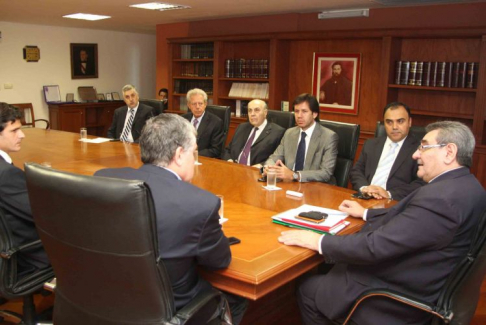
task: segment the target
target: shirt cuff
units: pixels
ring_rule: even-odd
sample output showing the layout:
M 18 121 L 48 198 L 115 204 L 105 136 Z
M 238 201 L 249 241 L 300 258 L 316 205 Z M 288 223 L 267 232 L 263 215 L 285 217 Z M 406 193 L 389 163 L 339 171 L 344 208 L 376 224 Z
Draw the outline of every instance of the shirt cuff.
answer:
M 389 199 L 392 200 L 393 199 L 391 194 L 390 191 L 387 191 L 388 195 L 389 195 Z
M 365 209 L 363 214 L 362 219 L 365 221 L 367 221 L 367 217 L 368 209 Z
M 319 245 L 318 250 L 319 250 L 319 254 L 322 255 L 322 247 L 321 242 L 322 244 L 322 239 L 324 238 L 325 234 L 324 234 L 320 237 L 319 241 Z

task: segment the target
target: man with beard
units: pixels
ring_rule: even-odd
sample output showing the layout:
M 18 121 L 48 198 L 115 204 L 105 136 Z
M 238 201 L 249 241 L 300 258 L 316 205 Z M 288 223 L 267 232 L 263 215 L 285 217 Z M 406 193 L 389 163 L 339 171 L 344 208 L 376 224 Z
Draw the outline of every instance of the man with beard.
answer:
M 337 61 L 332 64 L 332 75 L 330 79 L 328 79 L 320 89 L 319 100 L 322 103 L 334 105 L 342 105 L 351 106 L 352 82 L 346 78 L 343 74 L 343 68 L 341 62 Z

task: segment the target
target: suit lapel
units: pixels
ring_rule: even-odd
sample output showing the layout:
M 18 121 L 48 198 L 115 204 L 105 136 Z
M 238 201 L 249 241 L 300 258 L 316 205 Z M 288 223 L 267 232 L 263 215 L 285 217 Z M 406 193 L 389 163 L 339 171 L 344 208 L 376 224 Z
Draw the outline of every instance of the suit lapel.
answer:
M 306 153 L 306 157 L 304 165 L 304 170 L 310 170 L 311 168 L 313 158 L 317 150 L 320 143 L 319 138 L 320 138 L 322 134 L 322 130 L 320 127 L 320 123 L 319 125 L 316 121 L 316 124 L 310 140 L 305 139 L 307 140 L 305 141 L 310 141 L 309 144 L 308 149 Z
M 203 118 L 202 118 L 199 126 L 197 130 L 198 138 L 198 139 L 204 134 L 207 127 L 209 123 L 210 117 L 209 115 L 210 113 L 206 111 L 204 114 Z
M 414 142 L 414 138 L 409 134 L 405 140 L 400 151 L 399 152 L 390 171 L 389 178 L 393 175 L 406 160 L 410 157 L 412 153 L 410 151 L 415 149 L 412 144 Z
M 370 170 L 373 174 L 369 176 L 370 182 L 374 176 L 375 173 L 378 166 L 379 161 L 384 148 L 385 140 L 386 142 L 387 137 L 381 137 L 379 138 L 378 139 L 377 144 L 372 148 L 370 153 L 372 158 L 370 162 L 371 162 L 369 171 Z
M 285 161 L 285 165 L 290 169 L 293 169 L 295 163 L 295 159 L 297 151 L 297 146 L 299 139 L 300 131 L 300 127 L 294 127 L 294 128 L 290 130 L 288 143 L 285 149 L 288 153 L 289 154 L 285 156 L 288 158 L 288 161 Z
M 254 146 L 258 144 L 259 142 L 263 141 L 263 140 L 266 136 L 270 134 L 272 129 L 270 124 L 268 121 L 266 126 L 259 136 L 253 144 L 252 146 Z

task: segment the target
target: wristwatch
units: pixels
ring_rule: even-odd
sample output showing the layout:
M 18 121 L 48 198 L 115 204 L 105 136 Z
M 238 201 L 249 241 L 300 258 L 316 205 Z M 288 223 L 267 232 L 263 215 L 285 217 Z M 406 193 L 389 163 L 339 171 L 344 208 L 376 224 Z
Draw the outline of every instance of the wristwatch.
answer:
M 294 172 L 293 175 L 293 181 L 299 181 L 299 174 L 296 172 Z

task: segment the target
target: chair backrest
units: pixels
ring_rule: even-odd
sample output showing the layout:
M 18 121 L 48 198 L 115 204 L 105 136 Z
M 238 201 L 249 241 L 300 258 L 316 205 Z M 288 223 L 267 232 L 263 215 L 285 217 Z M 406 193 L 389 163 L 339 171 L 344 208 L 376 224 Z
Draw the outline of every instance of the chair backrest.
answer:
M 349 173 L 353 164 L 357 149 L 360 130 L 360 124 L 351 124 L 325 120 L 320 120 L 321 125 L 335 132 L 339 136 L 338 149 L 338 154 L 334 174 L 338 186 L 347 188 L 348 183 Z
M 450 324 L 470 324 L 475 312 L 479 298 L 481 285 L 483 281 L 486 271 L 486 211 L 484 211 L 480 219 L 471 242 L 471 245 L 467 255 L 456 267 L 449 277 L 439 297 L 437 306 L 444 310 L 453 311 L 453 317 Z M 433 324 L 441 324 L 439 319 L 435 318 Z
M 21 120 L 21 124 L 24 126 L 33 127 L 35 127 L 35 122 L 40 121 L 45 122 L 46 124 L 46 129 L 49 129 L 50 125 L 49 121 L 44 119 L 35 119 L 34 115 L 34 111 L 32 103 L 21 103 L 17 104 L 9 104 L 16 107 L 21 111 L 23 112 L 24 116 Z
M 156 116 L 164 112 L 167 108 L 166 106 L 168 106 L 163 101 L 155 99 L 139 99 L 140 103 L 144 104 L 153 108 L 154 110 L 154 115 Z
M 276 124 L 286 129 L 290 128 L 295 126 L 295 120 L 294 113 L 292 112 L 288 112 L 272 110 L 268 110 L 267 119 L 268 122 L 271 122 Z
M 29 162 L 25 167 L 27 182 L 32 210 L 41 239 L 55 272 L 57 279 L 54 313 L 54 324 L 161 324 L 172 317 L 174 309 L 171 285 L 162 262 L 157 260 L 158 255 L 157 228 L 153 200 L 150 190 L 143 182 L 78 175 L 58 171 Z
M 219 117 L 223 122 L 223 132 L 224 132 L 222 144 L 220 149 L 221 155 L 222 157 L 228 134 L 230 124 L 231 116 L 231 110 L 230 106 L 229 106 L 207 105 L 206 110 L 215 115 Z
M 425 127 L 421 126 L 416 126 L 412 125 L 409 130 L 409 133 L 414 135 L 418 140 L 421 140 L 427 132 L 425 131 Z M 375 131 L 375 138 L 383 136 L 386 136 L 386 131 L 383 122 L 379 121 L 378 120 L 377 125 Z

